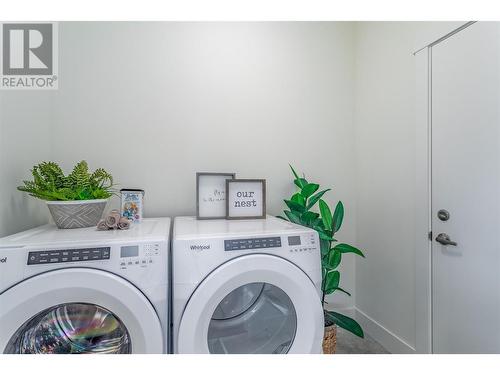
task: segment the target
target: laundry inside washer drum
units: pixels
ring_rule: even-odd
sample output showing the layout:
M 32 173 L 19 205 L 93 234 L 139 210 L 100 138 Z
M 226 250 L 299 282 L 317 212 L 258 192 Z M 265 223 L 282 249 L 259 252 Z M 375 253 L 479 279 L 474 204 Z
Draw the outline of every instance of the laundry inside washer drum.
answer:
M 295 310 L 292 302 L 286 293 L 281 289 L 269 283 L 250 283 L 239 287 L 232 291 L 219 303 L 212 316 L 208 331 L 208 345 L 210 353 L 245 354 L 255 353 L 264 354 L 279 354 L 288 352 L 294 340 L 297 326 L 297 319 Z
M 5 351 L 6 354 L 90 354 L 94 353 L 113 354 L 125 354 L 131 352 L 131 342 L 128 331 L 119 318 L 109 311 L 96 305 L 81 303 L 69 303 L 55 306 L 41 312 L 29 320 L 18 329 L 9 342 Z

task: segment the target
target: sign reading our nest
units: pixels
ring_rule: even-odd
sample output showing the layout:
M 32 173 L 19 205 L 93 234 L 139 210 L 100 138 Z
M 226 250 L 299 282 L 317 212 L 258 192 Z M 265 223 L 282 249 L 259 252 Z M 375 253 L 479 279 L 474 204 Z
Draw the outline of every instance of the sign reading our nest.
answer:
M 254 196 L 255 195 L 255 191 L 236 191 L 236 198 L 238 199 L 232 202 L 235 208 L 246 207 L 255 207 L 257 206 L 257 202 Z
M 265 218 L 266 212 L 266 181 L 261 179 L 256 180 L 252 179 L 233 179 L 226 181 L 226 190 L 227 200 L 226 204 L 227 210 L 227 219 L 246 219 Z

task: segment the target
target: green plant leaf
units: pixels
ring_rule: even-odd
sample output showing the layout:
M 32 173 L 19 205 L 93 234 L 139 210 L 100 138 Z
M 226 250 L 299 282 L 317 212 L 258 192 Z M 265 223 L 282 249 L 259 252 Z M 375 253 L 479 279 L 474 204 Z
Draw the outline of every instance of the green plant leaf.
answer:
M 336 271 L 330 271 L 326 274 L 324 286 L 323 290 L 324 290 L 326 294 L 330 294 L 331 293 L 338 287 L 340 279 L 340 275 L 339 271 L 334 270 Z
M 324 200 L 320 199 L 319 201 L 319 205 L 321 216 L 323 222 L 324 228 L 329 231 L 332 227 L 332 216 L 331 211 L 328 205 Z
M 308 204 L 307 202 L 306 209 L 309 210 L 310 210 L 325 193 L 331 190 L 332 189 L 326 189 L 324 190 L 319 192 L 315 194 L 310 198 Z
M 318 232 L 320 239 L 321 240 L 325 240 L 330 241 L 334 240 L 332 236 L 328 233 L 320 226 L 318 225 L 316 225 L 312 228 L 314 229 Z
M 88 165 L 86 161 L 83 160 L 76 164 L 68 178 L 73 189 L 87 189 L 90 185 L 90 177 L 88 169 Z
M 281 220 L 290 221 L 288 219 L 280 215 L 277 215 L 276 218 L 283 219 Z
M 299 179 L 299 176 L 298 175 L 291 164 L 289 164 L 290 167 L 295 178 L 295 179 Z
M 300 194 L 305 198 L 307 199 L 308 198 L 319 189 L 319 185 L 314 183 L 309 183 L 303 187 Z
M 112 195 L 110 193 L 103 188 L 97 188 L 93 190 L 90 195 L 91 196 L 95 199 L 103 199 L 108 198 Z
M 341 252 L 337 251 L 334 249 L 330 249 L 329 253 L 328 254 L 328 265 L 330 269 L 334 269 L 338 267 L 341 262 L 342 254 Z
M 317 218 L 311 223 L 311 227 L 313 228 L 316 227 L 321 226 L 322 222 L 321 218 L 320 218 L 318 214 L 318 218 Z
M 312 223 L 319 217 L 319 214 L 309 211 L 305 211 L 301 216 L 301 220 L 305 222 L 305 225 L 311 227 Z
M 325 267 L 322 267 L 322 285 L 325 281 L 325 278 L 326 274 L 328 271 L 329 270 Z M 322 287 L 323 289 L 323 284 Z
M 360 256 L 365 257 L 361 250 L 357 249 L 357 248 L 350 245 L 344 243 L 340 243 L 334 247 L 334 249 L 342 253 L 354 253 Z
M 320 243 L 321 255 L 323 257 L 327 255 L 330 249 L 330 242 L 327 240 L 320 239 Z
M 103 189 L 110 188 L 113 184 L 113 177 L 107 172 L 103 169 L 99 168 L 94 171 L 90 177 L 92 186 L 96 187 L 97 188 L 105 188 Z
M 289 208 L 293 211 L 298 211 L 296 212 L 302 213 L 305 211 L 305 207 L 293 201 L 289 200 L 284 200 L 284 201 Z
M 285 210 L 284 212 L 285 214 L 291 222 L 298 224 L 300 224 L 300 217 L 296 213 Z
M 93 199 L 92 193 L 89 188 L 86 188 L 79 190 L 78 193 L 79 200 L 84 200 Z
M 52 162 L 43 162 L 38 165 L 40 172 L 41 176 L 47 181 L 48 181 L 53 189 L 60 188 L 64 187 L 64 181 L 65 177 L 63 172 L 61 168 L 56 163 Z
M 33 181 L 23 181 L 24 186 L 19 186 L 18 190 L 26 192 L 31 196 L 46 200 L 80 200 L 108 198 L 113 194 L 112 186 L 113 182 L 112 176 L 102 168 L 97 169 L 91 174 L 87 163 L 83 160 L 76 164 L 71 173 L 66 177 L 61 168 L 55 162 L 42 162 L 32 168 Z
M 308 181 L 306 179 L 302 178 L 299 178 L 294 180 L 294 184 L 301 189 L 306 185 L 308 184 Z
M 290 200 L 296 203 L 305 208 L 305 204 L 306 200 L 300 193 L 297 193 L 293 195 Z
M 339 287 L 338 287 L 334 290 L 337 291 L 337 290 L 344 293 L 349 296 L 351 296 L 351 294 L 347 291 Z
M 335 233 L 339 230 L 342 224 L 343 219 L 344 215 L 344 209 L 343 205 L 341 201 L 339 201 L 336 206 L 333 216 L 332 230 L 334 234 Z
M 325 322 L 332 322 L 340 327 L 345 329 L 359 337 L 364 338 L 364 333 L 360 325 L 353 319 L 342 314 L 336 312 L 330 311 L 325 311 Z

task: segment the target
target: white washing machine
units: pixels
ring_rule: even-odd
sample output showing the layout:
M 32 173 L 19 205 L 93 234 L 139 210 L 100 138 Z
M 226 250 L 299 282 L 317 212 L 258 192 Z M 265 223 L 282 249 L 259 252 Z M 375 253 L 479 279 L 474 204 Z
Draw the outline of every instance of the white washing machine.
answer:
M 170 218 L 145 219 L 139 224 L 133 224 L 130 230 L 98 231 L 94 228 L 70 229 L 61 230 L 52 225 L 43 226 L 0 239 L 0 353 L 165 353 L 167 348 L 169 330 L 168 317 L 168 273 Z
M 324 327 L 323 310 L 320 301 L 321 275 L 319 239 L 316 231 L 272 217 L 260 220 L 197 220 L 192 217 L 177 217 L 174 222 L 172 257 L 173 334 L 175 353 L 321 353 Z

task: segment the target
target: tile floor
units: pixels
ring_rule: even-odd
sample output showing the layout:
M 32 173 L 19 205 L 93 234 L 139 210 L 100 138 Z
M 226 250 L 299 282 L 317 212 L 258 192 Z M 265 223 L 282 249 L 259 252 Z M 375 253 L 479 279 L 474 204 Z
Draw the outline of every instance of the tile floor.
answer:
M 373 339 L 367 335 L 362 339 L 341 328 L 337 328 L 337 354 L 390 354 L 386 349 Z

